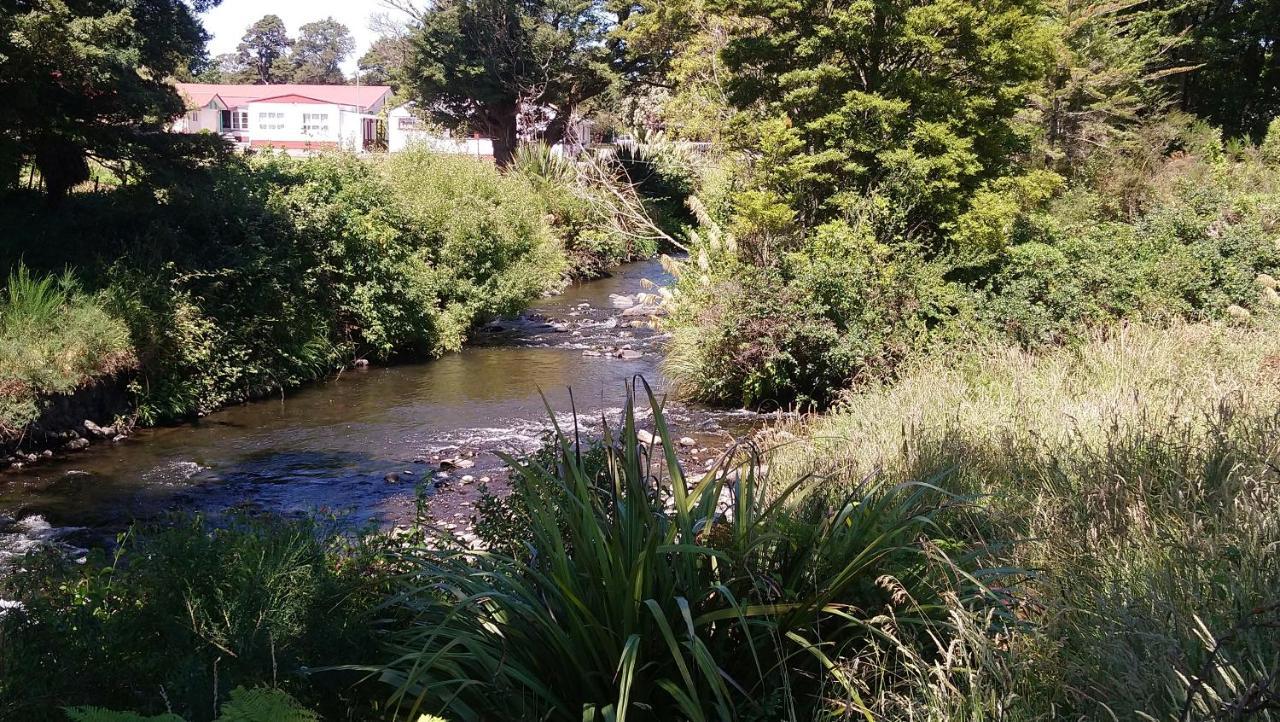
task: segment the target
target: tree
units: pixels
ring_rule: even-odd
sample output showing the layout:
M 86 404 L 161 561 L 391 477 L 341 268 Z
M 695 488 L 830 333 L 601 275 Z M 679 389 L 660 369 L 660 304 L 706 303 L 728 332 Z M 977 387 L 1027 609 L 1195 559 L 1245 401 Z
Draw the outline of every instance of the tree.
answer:
M 194 14 L 216 4 L 216 0 L 197 0 L 190 4 L 181 0 L 100 0 L 90 3 L 61 0 L 0 0 L 0 96 L 0 123 L 6 130 L 0 142 L 0 188 L 13 185 L 17 168 L 29 162 L 38 170 L 49 197 L 54 203 L 77 184 L 89 178 L 89 158 L 111 165 L 124 177 L 135 177 L 144 172 L 155 174 L 225 149 L 217 137 L 203 138 L 165 132 L 165 125 L 184 110 L 183 101 L 167 79 L 202 55 L 206 36 Z
M 412 52 L 412 46 L 408 37 L 394 36 L 378 37 L 358 62 L 358 70 L 361 83 L 371 85 L 389 85 L 398 90 L 399 86 Z
M 1280 0 L 1241 0 L 1235 3 L 1216 0 L 1193 0 L 1189 3 L 1167 0 L 1163 5 L 1170 7 L 1171 32 L 1188 32 L 1188 42 L 1180 48 L 1179 64 L 1198 66 L 1196 70 L 1177 79 L 1183 109 L 1206 117 L 1232 135 L 1251 135 L 1255 141 L 1262 138 L 1270 120 L 1280 114 Z
M 291 58 L 292 72 L 292 82 L 306 84 L 343 84 L 346 79 L 340 66 L 354 50 L 355 44 L 350 32 L 346 26 L 331 17 L 303 25 L 299 30 L 299 36 L 294 42 Z
M 1011 170 L 1026 145 L 1013 121 L 1048 65 L 1053 37 L 1039 17 L 1038 0 L 859 0 L 834 4 L 824 0 L 723 0 L 723 11 L 741 22 L 722 53 L 731 75 L 726 84 L 730 101 L 742 111 L 738 120 L 740 142 L 758 156 L 776 158 L 760 175 L 764 180 L 756 204 L 776 219 L 782 206 L 792 210 L 794 225 L 802 230 L 846 214 L 849 203 L 870 192 L 886 196 L 892 206 L 906 210 L 906 235 L 944 227 L 964 210 L 969 194 L 984 182 Z
M 289 37 L 283 21 L 279 16 L 272 14 L 265 16 L 248 28 L 237 49 L 237 57 L 241 65 L 249 69 L 255 83 L 264 84 L 284 82 L 287 78 L 279 75 L 282 69 L 280 61 L 286 58 L 293 41 Z
M 577 106 L 605 91 L 615 79 L 605 42 L 610 28 L 604 0 L 443 0 L 422 14 L 413 42 L 413 56 L 406 76 L 413 93 L 438 121 L 450 127 L 474 129 L 493 138 L 495 161 L 502 166 L 509 165 L 523 130 L 526 137 L 537 136 L 552 144 L 560 141 Z

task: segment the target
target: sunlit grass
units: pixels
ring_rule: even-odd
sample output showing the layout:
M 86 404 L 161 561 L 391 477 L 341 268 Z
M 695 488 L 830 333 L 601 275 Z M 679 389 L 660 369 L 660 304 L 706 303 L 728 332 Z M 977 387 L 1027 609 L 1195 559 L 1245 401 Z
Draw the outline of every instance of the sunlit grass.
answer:
M 36 417 L 40 396 L 69 392 L 98 375 L 130 367 L 135 363 L 128 331 L 124 323 L 107 312 L 98 299 L 81 291 L 70 272 L 57 276 L 32 274 L 24 265 L 18 265 L 9 275 L 0 303 L 0 428 L 13 433 Z

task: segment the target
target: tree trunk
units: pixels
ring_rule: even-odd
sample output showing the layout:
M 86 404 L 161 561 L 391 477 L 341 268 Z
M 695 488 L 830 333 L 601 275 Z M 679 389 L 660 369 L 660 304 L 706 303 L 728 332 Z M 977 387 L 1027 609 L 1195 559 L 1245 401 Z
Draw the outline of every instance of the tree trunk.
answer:
M 549 146 L 553 146 L 563 141 L 568 128 L 571 112 L 568 110 L 561 110 L 547 125 L 541 136 L 541 140 Z
M 518 142 L 517 114 L 515 107 L 501 109 L 491 114 L 489 125 L 489 131 L 492 141 L 495 164 L 500 168 L 506 168 L 510 166 L 514 158 Z

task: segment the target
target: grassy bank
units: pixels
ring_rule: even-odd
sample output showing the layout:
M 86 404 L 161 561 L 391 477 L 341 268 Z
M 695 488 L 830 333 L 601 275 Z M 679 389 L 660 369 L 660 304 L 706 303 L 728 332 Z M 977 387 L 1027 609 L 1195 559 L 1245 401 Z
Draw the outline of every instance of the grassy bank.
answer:
M 40 415 L 40 396 L 69 393 L 96 378 L 133 370 L 137 363 L 125 324 L 104 310 L 101 298 L 82 292 L 71 273 L 55 276 L 37 276 L 21 263 L 9 274 L 0 303 L 0 439 L 14 439 Z
M 938 684 L 903 699 L 880 700 L 890 718 L 913 711 L 917 718 L 1112 719 L 1201 719 L 1266 719 L 1276 701 L 1277 592 L 1280 588 L 1280 480 L 1275 469 L 1280 428 L 1280 343 L 1271 322 L 1254 329 L 1196 325 L 1159 329 L 1138 325 L 1090 340 L 1077 349 L 1035 355 L 1010 348 L 986 348 L 918 365 L 889 387 L 858 394 L 781 451 L 772 471 L 785 479 L 803 473 L 820 474 L 833 489 L 855 488 L 870 477 L 893 482 L 923 480 L 978 500 L 981 521 L 971 533 L 992 546 L 990 565 L 1026 570 L 1005 580 L 1022 624 L 989 641 L 990 649 L 958 648 L 952 666 L 937 666 Z
M 8 231 L 0 248 L 0 263 L 33 269 L 12 279 L 4 319 L 5 352 L 0 358 L 0 423 L 17 435 L 49 399 L 121 370 L 130 370 L 137 414 L 144 423 L 160 423 L 205 413 L 225 405 L 289 389 L 344 367 L 356 360 L 426 359 L 459 349 L 477 322 L 517 311 L 570 279 L 592 274 L 657 248 L 610 225 L 614 216 L 581 199 L 600 191 L 576 175 L 535 180 L 531 171 L 502 173 L 486 162 L 416 151 L 371 161 L 340 155 L 301 160 L 271 155 L 225 161 L 165 188 L 134 186 L 73 195 L 53 210 L 37 197 L 10 196 L 0 209 Z M 581 210 L 568 221 L 553 209 Z

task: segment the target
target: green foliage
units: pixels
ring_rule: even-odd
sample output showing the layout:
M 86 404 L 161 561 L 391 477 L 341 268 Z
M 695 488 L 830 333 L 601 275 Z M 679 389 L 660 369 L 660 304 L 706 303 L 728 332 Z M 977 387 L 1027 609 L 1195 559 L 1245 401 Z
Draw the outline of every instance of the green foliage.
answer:
M 838 214 L 843 194 L 861 194 L 875 189 L 907 208 L 913 224 L 943 227 L 964 210 L 967 193 L 1010 168 L 1014 153 L 1025 146 L 1012 121 L 1044 67 L 1051 46 L 1037 17 L 1038 3 L 1000 0 L 993 2 L 867 0 L 838 7 L 822 2 L 724 2 L 726 13 L 747 21 L 729 41 L 722 54 L 730 71 L 729 98 L 740 111 L 740 144 L 762 155 L 756 176 L 762 189 L 773 191 L 795 212 L 802 227 L 814 227 Z
M 343 154 L 300 160 L 268 155 L 207 170 L 162 194 L 135 187 L 73 197 L 58 214 L 37 205 L 13 205 L 3 210 L 19 230 L 9 235 L 5 257 L 23 255 L 37 267 L 54 268 L 74 257 L 84 275 L 104 291 L 107 309 L 127 323 L 143 370 L 136 384 L 142 420 L 152 423 L 204 412 L 310 381 L 356 358 L 428 358 L 460 347 L 472 325 L 491 316 L 514 313 L 559 282 L 565 257 L 544 224 L 540 203 L 526 183 L 474 160 L 410 153 L 376 165 Z
M 674 335 L 665 369 L 685 394 L 707 401 L 756 407 L 791 403 L 807 408 L 825 406 L 851 384 L 892 375 L 898 364 L 931 344 L 935 327 L 967 303 L 962 291 L 944 279 L 940 264 L 923 261 L 916 248 L 890 246 L 876 240 L 895 219 L 882 198 L 868 203 L 853 222 L 831 222 L 817 229 L 812 244 L 804 251 L 789 251 L 767 268 L 742 260 L 737 238 L 713 232 L 694 236 L 696 263 L 681 264 L 672 320 Z M 762 253 L 758 238 L 754 254 Z
M 299 35 L 294 41 L 288 60 L 291 67 L 291 82 L 305 84 L 345 84 L 346 78 L 340 66 L 355 49 L 355 40 L 346 26 L 329 16 L 324 19 L 304 24 L 299 29 Z
M 221 704 L 216 722 L 318 722 L 318 717 L 313 713 L 299 706 L 293 698 L 281 690 L 261 687 L 249 689 L 238 687 L 230 691 L 227 701 Z M 184 722 L 181 717 L 170 713 L 149 717 L 130 712 L 117 712 L 95 707 L 76 707 L 67 709 L 67 715 L 71 722 Z
M 391 632 L 382 679 L 396 688 L 393 700 L 411 717 L 422 711 L 443 711 L 456 719 L 647 720 L 802 719 L 823 707 L 826 694 L 846 689 L 844 713 L 864 715 L 854 677 L 880 688 L 894 680 L 837 668 L 831 661 L 885 637 L 875 618 L 898 606 L 914 620 L 896 631 L 900 639 L 948 632 L 933 606 L 947 589 L 980 606 L 984 590 L 930 548 L 946 499 L 926 485 L 885 486 L 873 481 L 848 493 L 827 494 L 807 477 L 769 485 L 755 459 L 726 458 L 700 478 L 683 475 L 659 402 L 649 395 L 657 437 L 651 446 L 640 441 L 634 408 L 628 404 L 618 436 L 606 432 L 604 469 L 557 430 L 554 451 L 526 464 L 510 460 L 526 488 L 539 490 L 519 498 L 529 523 L 527 548 L 518 553 L 464 551 L 443 538 L 407 546 L 399 562 L 407 569 L 394 598 L 394 609 L 412 622 Z M 662 464 L 670 476 L 654 474 Z
M 136 363 L 126 326 L 106 311 L 102 299 L 82 292 L 74 276 L 68 271 L 59 276 L 34 274 L 20 262 L 10 273 L 0 305 L 0 432 L 7 436 L 15 435 L 37 416 L 43 398 L 49 395 L 67 393 L 95 378 L 133 368 Z
M 1146 210 L 1129 221 L 1108 219 L 1097 195 L 1083 190 L 1068 192 L 1043 213 L 1030 219 L 1024 243 L 1010 247 L 987 285 L 988 300 L 980 313 L 992 325 L 1028 346 L 1072 340 L 1120 319 L 1144 319 L 1155 322 L 1179 318 L 1200 319 L 1222 317 L 1230 306 L 1266 310 L 1275 302 L 1257 279 L 1280 271 L 1280 239 L 1274 221 L 1280 175 L 1253 160 L 1208 162 L 1191 156 L 1165 162 Z
M 0 143 L 0 190 L 7 190 L 17 183 L 16 172 L 25 161 L 34 164 L 51 199 L 58 199 L 90 177 L 88 157 L 134 175 L 182 174 L 202 160 L 219 157 L 226 145 L 217 136 L 191 137 L 163 132 L 165 123 L 183 111 L 182 99 L 166 79 L 203 52 L 204 34 L 195 15 L 217 1 L 158 0 L 141 5 L 127 0 L 86 3 L 51 0 L 24 2 L 7 1 L 0 5 L 0 86 L 6 101 L 0 109 L 0 123 L 7 129 Z
M 66 710 L 67 719 L 73 722 L 185 722 L 182 718 L 171 713 L 166 713 L 153 716 L 146 716 L 131 712 L 109 710 L 104 708 L 83 706 L 70 708 Z
M 654 255 L 665 234 L 653 220 L 643 199 L 629 177 L 625 166 L 605 153 L 588 153 L 574 160 L 558 154 L 544 143 L 527 143 L 518 148 L 513 159 L 511 171 L 531 185 L 555 233 L 560 239 L 568 259 L 570 276 L 578 278 L 598 277 L 616 264 Z
M 286 693 L 280 690 L 260 687 L 251 689 L 241 687 L 231 690 L 227 700 L 221 706 L 217 722 L 318 722 L 318 716 L 299 706 L 297 702 Z
M 372 549 L 345 539 L 315 522 L 235 517 L 215 526 L 198 519 L 177 519 L 172 527 L 144 528 L 124 537 L 110 557 L 96 550 L 83 565 L 54 554 L 26 558 L 24 567 L 3 581 L 5 597 L 20 600 L 23 610 L 0 619 L 0 669 L 0 714 L 30 720 L 52 718 L 58 706 L 74 704 L 134 709 L 149 715 L 169 708 L 191 721 L 201 720 L 238 685 L 277 684 L 304 699 L 316 699 L 320 690 L 356 681 L 335 673 L 315 679 L 302 674 L 306 668 L 358 660 L 372 644 L 371 619 L 384 588 Z M 246 720 L 250 711 L 284 704 L 279 694 L 240 692 L 223 708 L 224 718 Z M 322 695 L 329 712 L 338 712 L 357 701 L 354 692 Z

